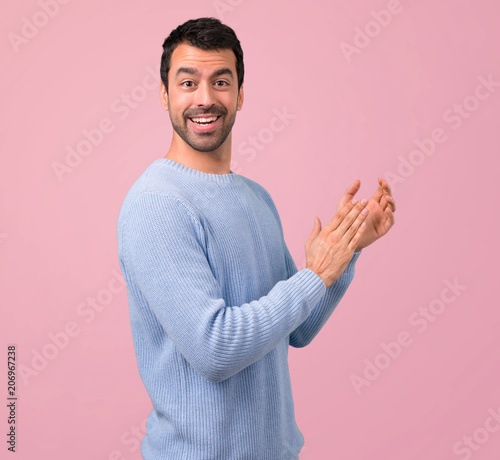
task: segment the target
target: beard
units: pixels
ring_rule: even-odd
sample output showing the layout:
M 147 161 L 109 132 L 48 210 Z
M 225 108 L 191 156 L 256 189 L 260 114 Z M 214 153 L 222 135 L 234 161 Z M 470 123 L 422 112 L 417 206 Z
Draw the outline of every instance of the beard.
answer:
M 223 107 L 218 108 L 216 107 L 208 109 L 203 113 L 189 114 L 184 114 L 180 117 L 173 117 L 169 103 L 169 114 L 173 128 L 180 138 L 193 149 L 200 152 L 210 152 L 216 150 L 225 142 L 231 131 L 235 121 L 236 115 L 236 111 L 231 114 Z M 221 123 L 214 131 L 203 133 L 199 133 L 192 130 L 188 124 L 188 118 L 202 116 L 210 113 L 221 117 Z

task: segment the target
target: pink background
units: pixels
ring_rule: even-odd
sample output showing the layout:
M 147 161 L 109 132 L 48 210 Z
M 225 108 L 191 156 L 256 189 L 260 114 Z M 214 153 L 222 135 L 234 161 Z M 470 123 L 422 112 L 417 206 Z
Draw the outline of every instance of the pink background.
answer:
M 469 458 L 462 437 L 471 436 L 480 444 L 472 459 L 499 459 L 500 431 L 486 431 L 495 426 L 489 414 L 500 412 L 500 313 L 498 307 L 498 156 L 500 152 L 500 84 L 481 85 L 481 78 L 500 83 L 500 8 L 494 0 L 291 1 L 233 0 L 177 2 L 70 1 L 55 7 L 52 0 L 27 0 L 3 5 L 1 50 L 4 57 L 2 72 L 0 267 L 2 310 L 1 345 L 6 361 L 8 344 L 17 344 L 17 459 L 127 460 L 140 459 L 139 444 L 151 405 L 137 370 L 131 335 L 126 292 L 120 281 L 115 227 L 120 206 L 129 187 L 151 162 L 166 155 L 171 141 L 171 124 L 159 101 L 159 66 L 163 41 L 173 28 L 191 17 L 216 16 L 235 29 L 245 53 L 245 101 L 233 131 L 232 169 L 266 186 L 276 202 L 284 226 L 286 240 L 299 269 L 305 266 L 304 246 L 317 215 L 326 225 L 346 187 L 358 178 L 363 182 L 358 198 L 371 196 L 378 176 L 390 178 L 397 204 L 396 224 L 387 237 L 365 250 L 358 262 L 355 280 L 337 310 L 310 346 L 289 351 L 297 422 L 306 439 L 300 460 L 361 459 L 435 460 Z M 53 164 L 65 164 L 68 146 L 85 148 L 85 130 L 94 133 L 94 143 L 84 157 L 70 159 L 70 170 L 57 176 Z M 415 140 L 423 141 L 439 129 L 441 141 L 430 155 L 416 152 Z M 407 345 L 385 360 L 383 347 L 406 333 Z M 1 431 L 7 433 L 6 385 L 7 370 L 3 365 Z M 367 365 L 377 362 L 380 369 L 356 391 L 352 376 L 364 377 Z M 462 286 L 455 296 L 446 291 L 445 304 L 440 299 L 448 281 Z M 291 114 L 285 125 L 271 122 L 277 111 Z M 249 155 L 251 137 L 259 139 L 259 149 Z M 422 308 L 435 312 L 425 320 Z M 2 434 L 2 458 L 7 447 Z

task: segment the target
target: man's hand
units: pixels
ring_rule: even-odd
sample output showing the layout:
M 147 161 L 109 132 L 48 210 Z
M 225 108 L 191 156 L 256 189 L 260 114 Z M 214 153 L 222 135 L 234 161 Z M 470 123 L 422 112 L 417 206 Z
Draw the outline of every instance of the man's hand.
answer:
M 387 182 L 381 178 L 378 178 L 379 186 L 371 198 L 370 198 L 366 207 L 369 209 L 369 214 L 366 220 L 366 228 L 359 241 L 356 251 L 366 247 L 387 233 L 394 224 L 394 213 L 396 209 L 395 201 L 392 196 L 390 188 Z M 356 180 L 346 191 L 345 194 L 340 201 L 338 205 L 338 210 L 342 209 L 348 201 L 352 200 L 354 196 L 360 188 L 360 181 Z
M 323 280 L 327 288 L 333 284 L 343 273 L 352 258 L 354 251 L 367 227 L 364 223 L 369 212 L 364 201 L 351 200 L 346 203 L 322 230 L 321 221 L 316 216 L 313 230 L 306 244 L 306 268 L 312 270 Z

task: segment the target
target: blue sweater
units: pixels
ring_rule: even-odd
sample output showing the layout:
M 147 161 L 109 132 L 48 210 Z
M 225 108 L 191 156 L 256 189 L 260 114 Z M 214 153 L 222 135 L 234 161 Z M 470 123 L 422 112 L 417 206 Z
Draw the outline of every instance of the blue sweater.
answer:
M 328 290 L 320 277 L 310 269 L 298 270 L 286 245 L 278 212 L 269 193 L 254 181 L 232 172 L 220 175 L 200 172 L 164 157 L 153 162 L 130 188 L 121 207 L 117 223 L 119 261 L 127 286 L 132 334 L 139 372 L 154 407 L 147 419 L 147 432 L 142 441 L 141 452 L 144 460 L 296 460 L 305 440 L 296 423 L 288 363 L 288 346 L 305 347 L 315 337 L 330 316 L 352 281 L 355 263 L 361 252 L 356 252 L 342 276 Z

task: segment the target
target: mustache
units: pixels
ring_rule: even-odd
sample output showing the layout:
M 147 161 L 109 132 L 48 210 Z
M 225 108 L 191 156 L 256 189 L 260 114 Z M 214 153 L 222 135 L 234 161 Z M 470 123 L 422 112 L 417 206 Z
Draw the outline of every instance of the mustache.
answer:
M 201 112 L 194 112 L 186 113 L 185 116 L 187 118 L 194 118 L 203 116 L 208 114 L 216 116 L 221 116 L 226 114 L 226 111 L 221 109 L 214 108 L 210 108 L 205 110 Z

